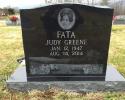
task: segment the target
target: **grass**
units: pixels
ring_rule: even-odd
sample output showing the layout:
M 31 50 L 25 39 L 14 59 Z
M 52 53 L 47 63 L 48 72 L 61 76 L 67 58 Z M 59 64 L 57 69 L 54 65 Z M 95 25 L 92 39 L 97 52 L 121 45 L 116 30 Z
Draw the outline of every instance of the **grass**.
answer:
M 23 50 L 22 45 L 21 32 L 20 27 L 0 27 L 0 74 L 7 74 L 12 72 L 16 66 L 17 65 L 16 60 L 18 57 L 23 56 Z
M 7 26 L 9 27 L 3 26 L 1 24 L 0 29 L 0 100 L 47 100 L 45 99 L 50 100 L 125 100 L 125 91 L 124 93 L 118 92 L 109 92 L 85 93 L 67 92 L 66 92 L 62 90 L 55 89 L 51 89 L 47 91 L 40 91 L 36 90 L 30 91 L 26 93 L 22 92 L 15 92 L 10 91 L 6 88 L 5 81 L 15 69 L 18 64 L 16 60 L 20 57 L 24 55 L 23 50 L 22 41 L 21 28 L 18 26 Z M 116 25 L 118 26 L 113 26 L 112 31 L 110 46 L 109 53 L 108 63 L 113 64 L 125 77 L 125 27 L 123 24 L 122 26 Z
M 8 27 L 2 26 L 4 27 L 0 27 L 0 96 L 2 96 L 2 94 L 7 94 L 2 91 L 5 89 L 5 81 L 8 77 L 13 72 L 16 67 L 18 63 L 16 61 L 17 58 L 21 56 L 23 56 L 22 40 L 21 39 L 21 31 L 20 27 Z
M 125 76 L 125 26 L 123 25 L 120 26 L 118 25 L 114 26 L 113 25 L 111 39 L 110 43 L 109 54 L 108 63 L 115 65 L 118 70 Z

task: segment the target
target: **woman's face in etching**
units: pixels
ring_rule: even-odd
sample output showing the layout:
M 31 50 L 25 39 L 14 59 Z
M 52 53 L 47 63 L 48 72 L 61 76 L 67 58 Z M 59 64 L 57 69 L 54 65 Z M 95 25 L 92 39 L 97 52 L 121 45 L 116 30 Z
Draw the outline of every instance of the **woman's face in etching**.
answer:
M 70 24 L 70 23 L 68 15 L 64 15 L 62 18 L 62 21 L 61 21 L 64 28 L 68 27 Z
M 74 25 L 75 23 L 75 14 L 73 10 L 69 8 L 65 8 L 61 9 L 58 15 L 58 22 L 61 28 L 65 30 L 71 29 Z

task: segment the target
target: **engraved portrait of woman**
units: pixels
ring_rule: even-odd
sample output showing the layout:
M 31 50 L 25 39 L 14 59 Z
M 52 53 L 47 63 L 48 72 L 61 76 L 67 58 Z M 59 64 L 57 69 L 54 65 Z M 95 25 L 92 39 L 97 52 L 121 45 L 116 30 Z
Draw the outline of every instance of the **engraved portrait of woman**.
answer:
M 58 15 L 58 22 L 61 28 L 65 30 L 71 29 L 74 25 L 75 23 L 75 14 L 73 10 L 69 8 L 65 8 L 61 9 Z

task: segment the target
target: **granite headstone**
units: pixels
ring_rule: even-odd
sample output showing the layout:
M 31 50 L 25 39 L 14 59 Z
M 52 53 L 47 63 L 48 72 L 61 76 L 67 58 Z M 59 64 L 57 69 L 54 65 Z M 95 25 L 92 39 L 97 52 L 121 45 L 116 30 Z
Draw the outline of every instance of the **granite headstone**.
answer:
M 77 4 L 57 4 L 53 5 L 46 6 L 30 9 L 23 9 L 20 11 L 21 17 L 21 22 L 23 39 L 24 49 L 26 64 L 27 77 L 28 81 L 98 81 L 105 80 L 105 78 L 107 63 L 109 45 L 111 32 L 113 9 L 109 8 L 103 8 Z

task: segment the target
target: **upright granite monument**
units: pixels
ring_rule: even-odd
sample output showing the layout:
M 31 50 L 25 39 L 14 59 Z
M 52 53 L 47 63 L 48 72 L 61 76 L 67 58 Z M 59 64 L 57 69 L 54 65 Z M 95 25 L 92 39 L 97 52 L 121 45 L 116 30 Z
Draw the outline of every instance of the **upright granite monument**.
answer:
M 112 23 L 113 9 L 88 6 L 84 5 L 76 4 L 54 4 L 56 5 L 51 5 L 38 8 L 30 9 L 22 9 L 20 12 L 21 16 L 21 20 L 23 40 L 25 56 L 26 64 L 27 77 L 28 81 L 98 81 L 105 80 L 106 69 L 107 65 L 107 61 L 111 29 Z

